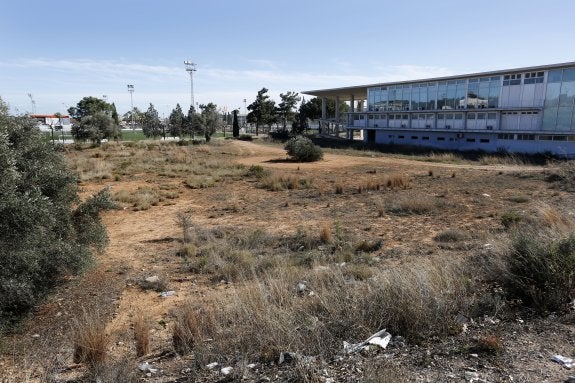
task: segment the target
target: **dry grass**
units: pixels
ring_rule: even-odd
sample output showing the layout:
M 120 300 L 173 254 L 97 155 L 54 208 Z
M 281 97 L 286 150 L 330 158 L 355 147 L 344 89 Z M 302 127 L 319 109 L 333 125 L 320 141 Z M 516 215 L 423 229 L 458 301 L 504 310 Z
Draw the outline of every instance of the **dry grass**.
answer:
M 431 213 L 436 210 L 439 206 L 438 202 L 431 197 L 422 195 L 404 195 L 402 196 L 398 196 L 394 198 L 390 198 L 386 200 L 386 211 L 392 214 L 399 215 L 405 215 L 418 214 L 422 215 Z
M 291 175 L 278 175 L 273 173 L 261 179 L 260 178 L 259 187 L 272 191 L 293 190 L 304 189 L 308 189 L 312 187 L 312 179 L 307 177 L 303 177 Z
M 504 155 L 486 155 L 482 156 L 479 160 L 480 164 L 485 165 L 499 165 L 516 166 L 520 166 L 525 165 L 524 161 L 519 155 L 513 154 L 506 154 Z
M 80 318 L 75 319 L 72 324 L 72 341 L 74 350 L 73 357 L 75 363 L 83 363 L 92 368 L 104 364 L 107 358 L 107 351 L 109 340 L 105 330 L 106 326 L 105 322 L 98 313 L 90 312 L 84 310 Z
M 190 303 L 186 303 L 175 312 L 175 318 L 172 333 L 172 341 L 174 349 L 178 354 L 183 355 L 187 354 L 197 349 L 201 349 L 202 344 L 206 339 L 211 338 L 214 334 L 216 324 L 215 313 L 210 304 L 204 305 L 201 308 Z
M 344 188 L 343 184 L 339 183 L 336 183 L 335 188 L 335 194 L 343 194 Z
M 81 181 L 96 180 L 108 179 L 112 178 L 113 164 L 100 156 L 92 158 L 80 157 L 76 157 L 70 160 L 70 165 L 72 169 L 78 176 Z
M 321 225 L 319 235 L 319 239 L 321 242 L 326 244 L 332 242 L 333 239 L 330 225 L 326 223 L 325 223 Z
M 393 174 L 387 175 L 383 178 L 382 185 L 387 188 L 392 190 L 399 189 L 407 189 L 411 187 L 411 178 L 407 174 L 399 173 L 395 173 Z
M 143 356 L 149 354 L 150 350 L 150 326 L 148 318 L 142 314 L 138 314 L 134 321 L 134 337 L 136 348 L 136 354 L 138 357 Z
M 307 355 L 321 355 L 328 356 L 340 353 L 342 341 L 353 342 L 364 338 L 382 328 L 387 328 L 394 334 L 400 334 L 413 341 L 457 331 L 455 317 L 458 312 L 465 312 L 471 301 L 464 269 L 454 262 L 437 264 L 430 262 L 421 262 L 416 268 L 411 263 L 385 272 L 365 265 L 351 269 L 337 266 L 307 269 L 292 266 L 279 268 L 249 281 L 245 280 L 235 284 L 230 296 L 221 298 L 217 305 L 220 309 L 216 317 L 213 343 L 202 346 L 201 354 L 216 356 L 238 354 L 249 360 L 276 361 L 281 351 L 289 350 Z M 200 346 L 197 340 L 183 342 L 179 339 L 199 338 L 181 329 L 181 324 L 175 332 L 178 344 Z M 191 321 L 198 328 L 204 326 L 202 317 L 195 315 Z M 307 286 L 303 293 L 296 287 L 303 282 Z
M 120 190 L 113 195 L 113 199 L 114 201 L 126 204 L 131 205 L 135 211 L 142 210 L 147 210 L 154 206 L 158 205 L 162 201 L 164 200 L 159 191 L 155 189 L 147 187 L 140 187 L 135 191 L 131 192 L 127 190 Z

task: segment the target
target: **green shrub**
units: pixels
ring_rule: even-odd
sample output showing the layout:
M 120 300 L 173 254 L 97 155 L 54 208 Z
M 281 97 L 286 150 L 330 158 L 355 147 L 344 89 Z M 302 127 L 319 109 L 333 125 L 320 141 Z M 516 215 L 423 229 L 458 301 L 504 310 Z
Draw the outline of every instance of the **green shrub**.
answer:
M 261 179 L 270 175 L 270 171 L 260 165 L 253 165 L 247 170 L 246 175 L 249 177 L 254 177 L 258 179 Z
M 466 237 L 465 233 L 461 231 L 454 229 L 449 229 L 447 230 L 437 234 L 434 238 L 435 241 L 440 242 L 457 242 L 465 239 Z
M 107 241 L 106 231 L 99 217 L 100 210 L 113 207 L 106 189 L 78 205 L 77 186 L 76 178 L 69 169 L 61 153 L 56 152 L 52 144 L 44 142 L 33 121 L 23 117 L 8 117 L 6 105 L 0 100 L 0 283 L 0 328 L 30 310 L 48 290 L 60 281 L 63 275 L 78 272 L 91 263 L 91 249 L 102 250 Z
M 527 230 L 516 234 L 512 241 L 510 251 L 506 259 L 508 271 L 504 276 L 508 291 L 512 296 L 520 299 L 526 305 L 540 312 L 564 309 L 575 297 L 575 233 L 559 239 L 546 238 L 542 235 L 536 235 Z
M 286 143 L 285 147 L 286 153 L 296 161 L 301 162 L 310 162 L 317 161 L 323 158 L 323 153 L 320 147 L 316 146 L 308 137 L 298 136 L 291 139 Z
M 504 227 L 505 229 L 509 229 L 514 226 L 524 221 L 525 217 L 522 213 L 514 211 L 505 211 L 501 216 L 501 223 Z

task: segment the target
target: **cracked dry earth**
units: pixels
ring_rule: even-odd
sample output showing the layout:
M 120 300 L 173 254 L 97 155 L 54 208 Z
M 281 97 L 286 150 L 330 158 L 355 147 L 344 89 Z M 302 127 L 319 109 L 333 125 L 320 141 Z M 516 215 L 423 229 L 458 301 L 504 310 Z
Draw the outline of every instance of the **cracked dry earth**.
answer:
M 178 196 L 145 210 L 137 211 L 129 207 L 104 213 L 103 217 L 111 240 L 105 252 L 98 255 L 94 266 L 83 275 L 70 277 L 9 336 L 3 340 L 0 362 L 0 382 L 72 382 L 82 375 L 85 367 L 73 363 L 70 336 L 71 324 L 84 312 L 97 314 L 106 320 L 110 343 L 108 351 L 111 359 L 134 358 L 133 323 L 136 316 L 145 315 L 151 319 L 151 352 L 131 363 L 141 382 L 214 382 L 235 381 L 258 382 L 362 382 L 366 373 L 390 362 L 400 367 L 398 381 L 429 382 L 563 382 L 573 373 L 550 360 L 554 354 L 575 357 L 574 319 L 572 315 L 536 317 L 476 318 L 466 324 L 466 330 L 445 338 L 429 339 L 419 343 L 392 343 L 384 350 L 371 349 L 350 355 L 343 352 L 329 361 L 298 354 L 292 363 L 237 363 L 230 375 L 223 375 L 220 369 L 195 368 L 193 356 L 176 356 L 171 345 L 173 310 L 189 301 L 199 304 L 212 304 L 214 298 L 235 288 L 232 283 L 211 280 L 210 276 L 188 272 L 176 254 L 182 235 L 175 218 L 179 211 L 192 212 L 195 224 L 207 227 L 259 228 L 278 235 L 292 233 L 298 228 L 315 232 L 321 224 L 339 222 L 356 235 L 382 240 L 383 248 L 370 256 L 379 258 L 381 267 L 433 257 L 464 257 L 476 254 L 498 235 L 501 212 L 513 209 L 528 210 L 549 206 L 567 214 L 575 212 L 575 202 L 571 194 L 560 190 L 545 182 L 546 167 L 424 162 L 386 155 L 358 156 L 329 151 L 321 162 L 301 164 L 285 161 L 285 152 L 279 145 L 224 140 L 204 150 L 213 158 L 246 166 L 259 165 L 281 174 L 291 174 L 313 179 L 312 190 L 267 191 L 257 187 L 253 181 L 242 177 L 227 178 L 208 188 L 190 189 L 183 185 L 184 175 L 165 177 L 153 171 L 134 172 L 115 180 L 109 179 L 84 181 L 80 184 L 83 197 L 109 186 L 114 191 L 134 191 L 141 187 L 170 184 Z M 389 197 L 379 191 L 362 191 L 358 188 L 376 174 L 406 173 L 412 181 L 412 187 L 403 193 L 442 200 L 443 209 L 427 215 L 378 216 L 375 206 L 376 200 Z M 470 234 L 464 245 L 442 246 L 433 240 L 433 236 L 449 228 L 456 228 Z M 136 282 L 153 275 L 159 275 L 176 294 L 163 298 L 155 291 L 141 289 Z M 503 349 L 495 354 L 474 352 L 469 346 L 482 336 L 497 336 Z M 137 365 L 148 361 L 158 372 L 138 372 Z M 392 382 L 394 374 L 388 372 L 375 381 Z M 519 193 L 529 200 L 520 204 L 512 201 Z M 95 149 L 87 149 L 77 155 L 90 156 Z M 342 185 L 343 193 L 334 192 L 336 185 Z

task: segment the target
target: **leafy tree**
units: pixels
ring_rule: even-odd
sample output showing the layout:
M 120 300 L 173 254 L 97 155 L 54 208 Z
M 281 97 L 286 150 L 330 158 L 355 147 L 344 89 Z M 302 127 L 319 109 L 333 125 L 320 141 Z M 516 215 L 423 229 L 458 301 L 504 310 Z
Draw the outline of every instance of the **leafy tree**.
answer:
M 208 103 L 207 105 L 200 105 L 201 113 L 201 123 L 203 127 L 203 130 L 206 141 L 209 141 L 211 136 L 215 133 L 221 122 L 219 114 L 217 110 L 217 105 L 212 103 Z
M 119 122 L 119 117 L 118 113 L 116 109 L 115 103 L 112 103 L 111 106 L 111 115 L 113 120 L 116 125 L 119 125 L 120 121 Z
M 233 110 L 233 133 L 233 137 L 239 137 L 239 133 L 240 127 L 239 129 L 238 114 L 238 110 L 236 109 L 237 110 Z
M 83 118 L 93 115 L 99 112 L 106 112 L 111 115 L 115 107 L 103 100 L 95 97 L 89 96 L 90 97 L 85 97 L 77 103 L 76 107 L 71 107 L 67 110 L 71 117 L 80 122 L 81 122 Z
M 90 140 L 95 143 L 99 144 L 103 139 L 114 138 L 118 138 L 120 133 L 117 121 L 118 117 L 116 112 L 115 105 L 108 103 L 101 99 L 92 96 L 86 97 L 79 101 L 77 105 L 68 109 L 69 115 L 77 121 L 72 128 L 72 135 L 77 140 Z
M 159 116 L 159 114 L 151 102 L 147 110 L 143 115 L 141 122 L 143 134 L 147 137 L 151 137 L 156 138 L 162 135 L 162 125 Z
M 301 99 L 297 92 L 288 91 L 286 94 L 280 94 L 281 101 L 278 105 L 278 114 L 279 114 L 283 124 L 283 130 L 286 130 L 288 121 L 293 122 L 295 121 L 296 114 L 294 111 L 296 105 Z
M 264 87 L 258 93 L 255 101 L 246 108 L 250 111 L 247 116 L 247 121 L 251 123 L 255 123 L 256 127 L 256 135 L 260 134 L 259 133 L 259 127 L 263 125 L 270 125 L 276 121 L 275 108 L 275 102 L 269 98 L 270 97 L 266 94 L 269 90 Z
M 201 115 L 198 114 L 192 104 L 188 111 L 188 113 L 184 122 L 184 133 L 191 136 L 193 138 L 196 132 L 200 132 L 202 129 Z
M 125 113 L 122 117 L 122 121 L 123 121 L 131 127 L 132 119 L 132 113 L 134 116 L 134 125 L 137 125 L 139 121 L 141 121 L 143 114 L 137 107 L 134 107 L 134 111 L 129 111 Z
M 180 105 L 177 104 L 175 109 L 173 109 L 168 119 L 169 123 L 169 132 L 172 137 L 182 137 L 184 131 L 184 127 L 185 117 L 182 110 Z
M 300 111 L 305 117 L 307 119 L 315 120 L 321 118 L 322 114 L 322 99 L 318 97 L 315 97 L 306 102 L 302 102 L 302 104 L 300 107 Z M 331 99 L 327 99 L 326 106 L 326 110 L 327 116 L 335 116 L 335 100 Z M 341 102 L 339 107 L 340 113 L 344 113 L 349 110 L 349 106 L 345 102 Z
M 96 144 L 100 144 L 102 140 L 111 138 L 115 139 L 118 138 L 120 133 L 118 127 L 114 122 L 111 116 L 105 112 L 100 111 L 90 115 L 83 117 L 79 124 L 74 124 L 72 127 L 72 134 L 75 139 L 84 141 L 89 140 Z
M 13 117 L 8 115 L 6 104 L 0 98 L 0 196 L 0 283 L 0 333 L 2 327 L 28 311 L 46 294 L 47 290 L 61 281 L 63 276 L 81 271 L 91 263 L 93 250 L 103 250 L 107 242 L 106 231 L 99 217 L 99 211 L 114 207 L 106 188 L 83 203 L 79 203 L 76 177 L 71 173 L 63 156 L 57 152 L 52 144 L 44 142 L 34 122 L 24 117 Z

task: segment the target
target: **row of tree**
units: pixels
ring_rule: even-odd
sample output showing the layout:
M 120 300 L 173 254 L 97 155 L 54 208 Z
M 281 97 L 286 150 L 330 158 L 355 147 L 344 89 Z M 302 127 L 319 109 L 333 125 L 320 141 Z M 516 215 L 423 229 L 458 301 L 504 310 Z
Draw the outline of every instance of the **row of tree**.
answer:
M 256 129 L 256 136 L 259 132 L 260 127 L 267 127 L 268 129 L 274 125 L 280 126 L 282 130 L 287 131 L 289 124 L 293 133 L 300 133 L 307 128 L 309 120 L 316 120 L 322 116 L 322 99 L 317 97 L 313 98 L 308 101 L 303 100 L 299 108 L 296 112 L 296 105 L 301 99 L 297 93 L 290 91 L 284 94 L 280 94 L 280 102 L 276 105 L 275 101 L 271 99 L 267 93 L 269 90 L 264 87 L 258 93 L 254 102 L 246 108 L 250 111 L 247 116 L 247 121 L 254 124 Z M 335 115 L 335 100 L 327 100 L 326 109 L 327 115 L 331 116 Z M 340 111 L 345 112 L 349 109 L 348 104 L 340 103 Z
M 222 126 L 232 123 L 228 114 L 224 115 L 219 113 L 217 105 L 213 103 L 199 105 L 199 112 L 191 105 L 186 115 L 178 103 L 167 119 L 161 119 L 154 106 L 151 102 L 146 112 L 142 112 L 135 108 L 122 116 L 123 121 L 129 124 L 135 121 L 142 130 L 145 136 L 154 138 L 170 136 L 179 137 L 203 135 L 207 141 Z M 286 131 L 290 128 L 293 133 L 300 133 L 307 128 L 309 120 L 315 120 L 321 117 L 322 102 L 320 98 L 313 98 L 308 101 L 303 100 L 298 109 L 297 104 L 302 100 L 298 93 L 290 91 L 280 94 L 280 101 L 277 105 L 267 93 L 269 89 L 263 88 L 257 93 L 256 100 L 247 107 L 249 111 L 246 117 L 246 121 L 254 125 L 256 136 L 261 128 L 270 128 L 275 125 L 279 129 Z M 117 139 L 121 137 L 120 120 L 114 104 L 95 97 L 84 97 L 76 106 L 69 108 L 68 112 L 73 119 L 72 136 L 77 140 L 99 143 L 104 139 Z M 237 120 L 238 111 L 233 112 L 233 136 L 239 136 L 239 126 Z M 332 99 L 327 101 L 327 115 L 335 115 L 335 103 Z M 348 107 L 343 102 L 340 106 L 341 111 L 345 112 Z

